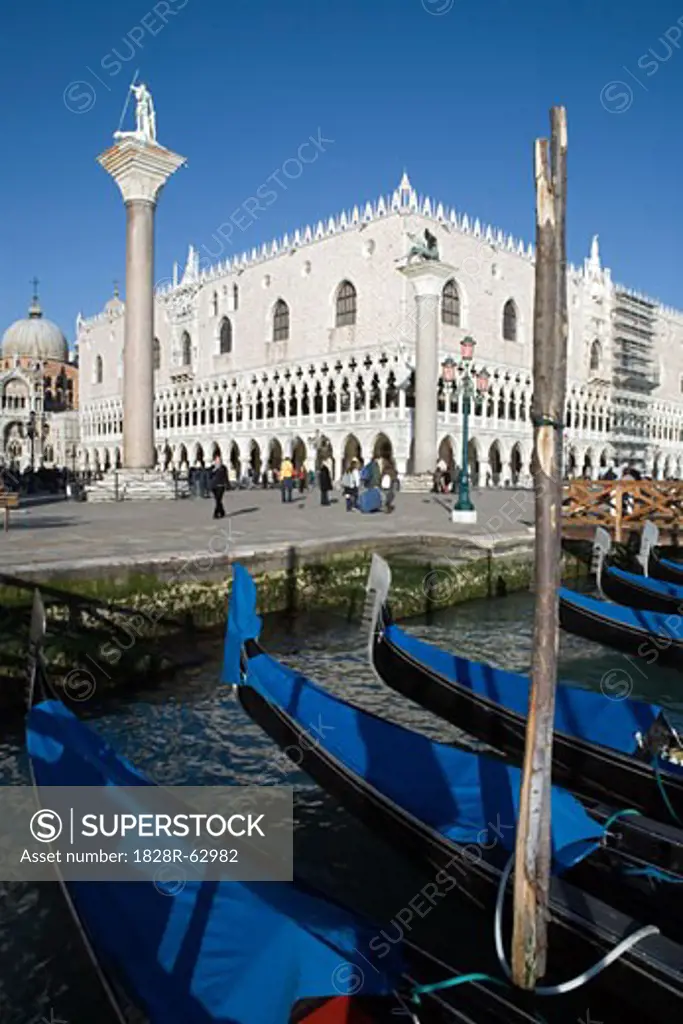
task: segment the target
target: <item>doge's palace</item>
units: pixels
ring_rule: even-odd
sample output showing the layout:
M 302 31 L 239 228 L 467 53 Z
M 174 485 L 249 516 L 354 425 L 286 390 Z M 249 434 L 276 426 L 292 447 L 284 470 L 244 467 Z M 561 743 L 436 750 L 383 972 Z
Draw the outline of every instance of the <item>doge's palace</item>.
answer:
M 376 452 L 392 459 L 400 475 L 411 471 L 415 408 L 416 306 L 411 284 L 398 270 L 413 240 L 428 231 L 436 238 L 441 262 L 454 269 L 440 290 L 438 320 L 438 358 L 458 357 L 464 336 L 475 338 L 474 368 L 489 371 L 489 389 L 470 417 L 469 462 L 474 482 L 484 486 L 529 485 L 532 432 L 530 421 L 534 271 L 534 247 L 459 211 L 418 193 L 405 173 L 394 192 L 293 232 L 260 247 L 200 269 L 199 253 L 191 244 L 184 268 L 153 294 L 154 455 L 158 472 L 209 461 L 217 450 L 238 472 L 278 465 L 284 452 L 312 466 L 321 452 L 332 456 L 337 479 L 351 456 L 369 457 Z M 655 476 L 681 477 L 683 465 L 683 314 L 615 284 L 602 262 L 596 236 L 582 265 L 568 268 L 569 339 L 565 445 L 565 464 L 568 474 L 596 476 L 615 462 L 634 461 Z M 84 467 L 114 468 L 122 462 L 124 303 L 109 303 L 98 315 L 78 318 L 81 444 Z M 438 426 L 432 459 L 459 464 L 462 418 L 458 386 L 440 379 L 434 390 Z

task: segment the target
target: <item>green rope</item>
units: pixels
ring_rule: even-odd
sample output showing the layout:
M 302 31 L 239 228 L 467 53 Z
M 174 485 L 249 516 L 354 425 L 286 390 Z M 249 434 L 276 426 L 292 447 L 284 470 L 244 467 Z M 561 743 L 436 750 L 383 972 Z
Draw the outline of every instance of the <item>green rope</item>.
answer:
M 641 813 L 637 810 L 627 808 L 616 812 L 611 815 L 606 822 L 604 828 L 606 832 L 615 821 L 622 817 L 632 815 L 638 815 Z
M 652 762 L 658 787 L 667 809 L 677 825 L 681 826 L 683 824 L 674 809 L 665 790 L 656 756 Z
M 563 430 L 565 426 L 564 421 L 554 421 L 551 417 L 544 415 L 536 416 L 532 414 L 531 419 L 532 425 L 535 427 L 550 426 L 557 430 Z
M 508 990 L 510 987 L 506 982 L 501 979 L 492 976 L 485 973 L 473 972 L 473 973 L 461 975 L 439 982 L 427 985 L 416 986 L 413 990 L 412 995 L 412 1002 L 416 1005 L 420 1005 L 421 1001 L 420 996 L 429 994 L 446 989 L 456 987 L 462 984 L 478 982 L 490 982 Z M 535 1019 L 540 1024 L 548 1024 L 542 1016 L 537 1015 Z
M 412 993 L 412 999 L 415 1004 L 420 1005 L 420 996 L 432 993 L 441 990 L 458 986 L 465 983 L 488 981 L 503 987 L 509 987 L 502 980 L 484 973 L 475 972 L 469 974 L 459 975 L 443 981 L 427 985 L 416 986 Z

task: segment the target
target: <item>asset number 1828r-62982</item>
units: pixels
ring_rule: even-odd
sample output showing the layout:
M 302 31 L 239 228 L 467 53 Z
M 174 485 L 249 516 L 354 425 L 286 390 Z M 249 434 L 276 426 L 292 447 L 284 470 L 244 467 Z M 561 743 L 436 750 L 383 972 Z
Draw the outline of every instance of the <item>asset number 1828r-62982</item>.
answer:
M 176 849 L 152 850 L 134 850 L 134 863 L 180 863 L 184 862 L 195 863 L 238 863 L 238 851 L 222 849 L 196 849 L 188 853 L 182 850 Z

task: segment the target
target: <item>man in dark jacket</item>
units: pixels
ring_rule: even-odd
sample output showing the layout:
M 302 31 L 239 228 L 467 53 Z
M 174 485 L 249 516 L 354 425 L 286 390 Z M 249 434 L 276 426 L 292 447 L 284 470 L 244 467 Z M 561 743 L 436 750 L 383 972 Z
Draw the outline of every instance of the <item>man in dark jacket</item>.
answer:
M 211 489 L 213 493 L 215 504 L 213 518 L 221 518 L 225 517 L 225 511 L 223 505 L 223 498 L 228 482 L 228 477 L 226 468 L 223 464 L 220 456 L 216 455 L 213 468 L 211 483 Z
M 323 462 L 320 468 L 319 475 L 319 480 L 321 499 L 321 505 L 330 506 L 330 500 L 329 495 L 332 489 L 332 481 L 330 469 L 327 462 Z

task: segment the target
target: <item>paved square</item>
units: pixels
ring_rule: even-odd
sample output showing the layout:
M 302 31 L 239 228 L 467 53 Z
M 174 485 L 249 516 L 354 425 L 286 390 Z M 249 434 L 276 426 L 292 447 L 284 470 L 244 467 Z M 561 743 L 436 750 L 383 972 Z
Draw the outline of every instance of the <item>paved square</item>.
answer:
M 347 514 L 342 497 L 335 495 L 331 507 L 321 507 L 319 491 L 295 497 L 291 504 L 282 504 L 279 491 L 257 489 L 229 492 L 225 497 L 226 519 L 216 521 L 212 519 L 213 501 L 209 499 L 186 499 L 174 501 L 99 503 L 58 502 L 23 508 L 12 514 L 9 532 L 0 535 L 3 571 L 20 576 L 27 572 L 43 575 L 75 569 L 146 566 L 183 560 L 211 550 L 216 554 L 231 550 L 237 558 L 292 546 L 308 550 L 335 542 L 370 544 L 384 537 L 409 540 L 419 537 L 489 546 L 497 540 L 530 539 L 534 497 L 531 491 L 483 490 L 472 495 L 479 514 L 477 526 L 454 525 L 450 519 L 451 496 L 398 494 L 394 513 L 365 515 L 355 511 Z

